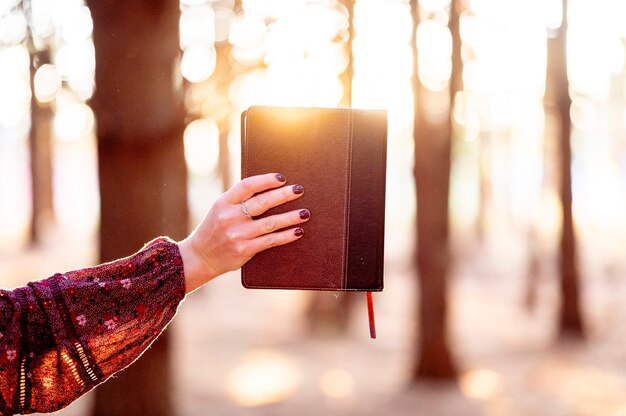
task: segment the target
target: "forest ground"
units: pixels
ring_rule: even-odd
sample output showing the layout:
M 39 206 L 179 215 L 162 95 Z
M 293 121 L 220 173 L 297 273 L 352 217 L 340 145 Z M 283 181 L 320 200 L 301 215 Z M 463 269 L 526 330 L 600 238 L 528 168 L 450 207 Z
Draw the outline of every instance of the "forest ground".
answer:
M 526 305 L 527 279 L 522 255 L 515 261 L 494 261 L 505 249 L 476 244 L 457 252 L 450 285 L 450 345 L 459 370 L 458 381 L 410 383 L 416 332 L 416 285 L 410 262 L 410 241 L 392 240 L 387 243 L 386 289 L 375 296 L 378 338 L 371 341 L 368 333 L 364 295 L 355 300 L 347 333 L 339 335 L 330 330 L 311 335 L 306 323 L 307 292 L 243 290 L 237 271 L 219 278 L 185 299 L 172 326 L 174 375 L 173 399 L 178 415 L 356 416 L 382 415 L 545 416 L 626 416 L 626 278 L 624 263 L 594 272 L 583 267 L 583 303 L 587 333 L 585 341 L 567 340 L 557 341 L 555 334 L 558 299 L 553 268 L 547 260 L 538 279 L 536 305 L 531 311 Z M 54 234 L 41 248 L 0 255 L 0 272 L 5 288 L 95 262 L 94 236 Z M 91 392 L 57 415 L 76 416 L 88 414 Z

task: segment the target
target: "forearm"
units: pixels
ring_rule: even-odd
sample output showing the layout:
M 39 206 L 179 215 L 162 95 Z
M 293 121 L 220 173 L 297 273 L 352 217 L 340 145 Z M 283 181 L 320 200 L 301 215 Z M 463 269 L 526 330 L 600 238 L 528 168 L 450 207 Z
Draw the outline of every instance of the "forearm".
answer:
M 0 374 L 0 414 L 47 412 L 58 410 L 134 361 L 154 340 L 172 318 L 185 294 L 184 272 L 178 246 L 170 240 L 157 239 L 133 256 L 99 266 L 56 275 L 52 277 L 12 291 L 3 291 L 0 300 Z

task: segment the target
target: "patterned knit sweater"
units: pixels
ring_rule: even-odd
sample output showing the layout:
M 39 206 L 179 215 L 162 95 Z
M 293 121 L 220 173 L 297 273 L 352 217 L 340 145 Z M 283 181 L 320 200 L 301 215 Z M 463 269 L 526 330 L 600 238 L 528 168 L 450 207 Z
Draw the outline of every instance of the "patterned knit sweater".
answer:
M 185 295 L 185 285 L 182 261 L 177 243 L 162 237 L 154 240 L 137 253 L 129 257 L 95 267 L 59 274 L 14 290 L 0 290 L 0 415 L 6 415 L 56 411 L 62 408 L 138 358 L 158 336 L 175 314 L 178 306 Z

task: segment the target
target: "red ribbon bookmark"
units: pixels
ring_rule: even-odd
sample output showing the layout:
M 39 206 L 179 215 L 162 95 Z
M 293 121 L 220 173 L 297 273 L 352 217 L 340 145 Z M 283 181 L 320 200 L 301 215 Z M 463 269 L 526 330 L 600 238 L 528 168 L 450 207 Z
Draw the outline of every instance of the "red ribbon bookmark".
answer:
M 367 291 L 369 292 L 366 292 L 367 302 L 368 313 L 369 323 L 370 335 L 372 339 L 376 339 L 376 330 L 375 325 L 374 310 L 372 292 Z

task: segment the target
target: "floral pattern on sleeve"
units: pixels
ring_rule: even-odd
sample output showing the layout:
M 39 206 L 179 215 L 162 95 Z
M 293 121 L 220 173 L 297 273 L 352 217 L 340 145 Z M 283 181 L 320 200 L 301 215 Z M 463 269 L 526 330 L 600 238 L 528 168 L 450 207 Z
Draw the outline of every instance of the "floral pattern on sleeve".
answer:
M 182 261 L 177 244 L 167 238 L 161 237 L 152 241 L 136 254 L 120 260 L 51 277 L 11 291 L 0 291 L 0 414 L 5 415 L 55 411 L 65 406 L 138 358 L 160 334 L 171 320 L 185 295 L 185 285 Z

